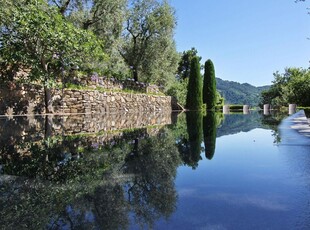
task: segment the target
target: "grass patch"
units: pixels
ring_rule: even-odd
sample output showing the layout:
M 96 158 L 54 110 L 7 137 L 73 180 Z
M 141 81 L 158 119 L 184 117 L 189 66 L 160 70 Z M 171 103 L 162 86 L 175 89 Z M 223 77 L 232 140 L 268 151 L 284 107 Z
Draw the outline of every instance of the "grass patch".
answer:
M 142 92 L 137 90 L 123 89 L 108 89 L 101 87 L 98 86 L 95 88 L 87 86 L 72 84 L 73 83 L 69 83 L 67 84 L 66 84 L 64 89 L 74 90 L 89 91 L 96 91 L 104 93 L 104 92 L 108 93 L 112 92 L 117 93 L 137 94 L 144 94 L 154 96 L 167 96 L 163 93 L 150 93 Z

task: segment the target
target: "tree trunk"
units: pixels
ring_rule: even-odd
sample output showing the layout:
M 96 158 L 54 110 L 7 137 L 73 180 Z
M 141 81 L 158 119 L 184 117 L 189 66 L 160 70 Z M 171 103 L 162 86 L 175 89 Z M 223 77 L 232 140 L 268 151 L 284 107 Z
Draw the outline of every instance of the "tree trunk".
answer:
M 134 81 L 138 81 L 138 73 L 136 68 L 133 68 L 133 75 Z
M 52 104 L 52 96 L 51 89 L 46 87 L 47 86 L 44 86 L 44 90 L 45 102 L 45 113 L 54 113 L 53 107 Z
M 45 129 L 44 136 L 46 140 L 48 137 L 52 136 L 52 131 L 53 121 L 52 119 L 53 117 L 49 115 L 45 116 Z
M 65 16 L 65 13 L 67 10 L 71 0 L 67 0 L 64 4 L 63 2 L 63 5 L 59 7 L 59 11 L 62 16 Z

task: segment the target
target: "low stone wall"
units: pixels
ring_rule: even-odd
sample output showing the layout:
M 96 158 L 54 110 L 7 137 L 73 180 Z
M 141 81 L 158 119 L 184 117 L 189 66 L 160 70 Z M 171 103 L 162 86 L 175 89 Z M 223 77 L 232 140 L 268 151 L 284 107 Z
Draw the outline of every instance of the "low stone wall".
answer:
M 134 94 L 115 92 L 101 92 L 94 90 L 85 90 L 81 91 L 77 90 L 64 90 L 62 100 L 63 101 L 62 106 L 58 107 L 58 113 L 117 113 L 121 112 L 122 113 L 126 112 L 130 113 L 139 112 L 166 111 L 172 111 L 172 98 L 165 96 L 160 96 L 141 94 Z
M 9 85 L 4 85 L 0 87 L 0 115 L 9 115 L 38 114 L 43 113 L 45 109 L 44 106 L 44 95 L 42 87 L 33 85 L 32 86 L 26 85 L 21 85 L 7 84 Z
M 63 90 L 55 90 L 53 93 L 53 104 L 55 113 L 65 114 L 70 113 L 114 113 L 135 113 L 161 111 L 170 111 L 178 108 L 177 103 L 174 99 L 168 96 L 161 96 L 135 93 L 113 92 L 103 92 L 96 90 L 73 90 L 65 89 Z M 5 87 L 0 87 L 0 115 L 16 115 L 41 114 L 45 112 L 44 103 L 44 94 L 42 88 L 38 86 L 31 86 L 23 85 L 23 86 L 11 88 L 7 86 Z

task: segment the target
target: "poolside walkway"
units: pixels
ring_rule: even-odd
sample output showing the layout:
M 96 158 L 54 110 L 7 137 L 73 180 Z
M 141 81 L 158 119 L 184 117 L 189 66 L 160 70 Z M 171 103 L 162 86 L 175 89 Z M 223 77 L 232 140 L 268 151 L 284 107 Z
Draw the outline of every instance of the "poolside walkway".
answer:
M 304 111 L 302 110 L 301 110 L 290 117 L 292 124 L 291 123 L 291 128 L 298 131 L 301 134 L 307 137 L 310 137 L 310 125 L 309 121 L 306 116 Z
M 281 136 L 281 145 L 305 145 L 310 146 L 310 125 L 309 121 L 306 116 L 304 111 L 302 110 L 301 110 L 296 113 L 283 120 L 279 127 Z

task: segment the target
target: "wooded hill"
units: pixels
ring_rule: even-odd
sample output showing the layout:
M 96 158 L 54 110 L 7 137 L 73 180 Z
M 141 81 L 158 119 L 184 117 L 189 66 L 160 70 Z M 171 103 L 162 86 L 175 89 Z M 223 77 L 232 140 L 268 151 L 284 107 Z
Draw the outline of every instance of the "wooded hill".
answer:
M 270 86 L 266 86 L 256 87 L 250 84 L 246 83 L 241 84 L 241 83 L 231 81 L 223 80 L 219 78 L 216 78 L 217 84 L 217 89 L 220 93 L 225 99 L 225 104 L 246 104 L 250 105 L 255 106 L 259 105 L 261 92 L 270 88 Z

